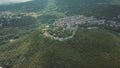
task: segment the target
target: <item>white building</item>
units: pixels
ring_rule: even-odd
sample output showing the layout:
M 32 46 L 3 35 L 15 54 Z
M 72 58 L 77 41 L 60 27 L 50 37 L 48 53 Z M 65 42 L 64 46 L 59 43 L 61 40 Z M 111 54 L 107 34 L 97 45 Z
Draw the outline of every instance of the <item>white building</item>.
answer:
M 98 29 L 98 27 L 88 27 L 88 29 Z

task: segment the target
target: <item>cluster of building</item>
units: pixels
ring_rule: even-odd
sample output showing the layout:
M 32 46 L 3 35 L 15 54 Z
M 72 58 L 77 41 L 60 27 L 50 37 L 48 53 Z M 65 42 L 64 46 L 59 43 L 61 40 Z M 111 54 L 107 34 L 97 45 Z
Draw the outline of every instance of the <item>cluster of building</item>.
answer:
M 88 17 L 81 15 L 77 15 L 79 16 L 72 16 L 66 17 L 59 21 L 56 21 L 52 24 L 55 26 L 62 26 L 60 27 L 67 26 L 65 27 L 69 28 L 73 27 L 77 25 L 100 25 L 105 24 L 105 20 L 97 20 L 94 16 Z
M 0 27 L 4 26 L 2 25 L 10 24 L 12 19 L 16 20 L 20 19 L 24 17 L 24 15 L 20 15 L 8 14 L 10 15 L 6 14 L 4 15 L 0 15 Z
M 41 15 L 42 14 L 39 14 L 35 12 L 23 13 L 15 13 L 6 11 L 4 12 L 0 12 L 0 18 L 1 16 L 13 18 L 15 16 L 19 16 L 17 17 L 22 16 L 28 16 L 35 17 L 35 18 Z
M 120 27 L 120 23 L 116 22 L 117 21 L 112 21 L 111 19 L 111 21 L 103 19 L 98 19 L 93 16 L 87 17 L 83 15 L 79 15 L 77 16 L 72 16 L 66 17 L 58 21 L 56 21 L 52 24 L 55 26 L 65 27 L 69 28 L 73 27 L 77 25 L 91 26 L 93 26 L 106 25 L 110 27 L 116 27 L 116 28 Z M 120 17 L 119 15 L 118 17 Z
M 28 13 L 17 13 L 9 12 L 5 11 L 7 12 L 0 12 L 0 27 L 1 27 L 5 24 L 10 24 L 12 19 L 17 20 L 21 19 L 28 16 L 36 18 L 41 15 L 34 12 Z
M 88 29 L 98 29 L 98 26 L 105 25 L 102 27 L 106 26 L 104 27 L 113 27 L 111 28 L 116 27 L 116 28 L 120 27 L 120 23 L 116 22 L 118 21 L 108 20 L 103 19 L 105 18 L 101 19 L 98 19 L 93 16 L 87 17 L 83 15 L 80 15 L 76 16 L 70 16 L 66 17 L 54 22 L 53 25 L 53 26 L 58 27 L 62 27 L 66 29 L 71 29 L 69 30 L 73 29 L 73 31 L 72 35 L 64 38 L 60 37 L 56 37 L 53 35 L 49 34 L 49 33 L 46 28 L 45 31 L 44 35 L 56 40 L 63 41 L 67 40 L 74 37 L 75 34 L 77 29 L 78 29 L 78 25 L 83 26 L 87 27 L 85 26 L 87 26 Z
M 120 23 L 115 21 L 109 20 L 111 21 L 107 21 L 108 24 L 105 24 L 111 27 L 118 28 L 120 27 Z

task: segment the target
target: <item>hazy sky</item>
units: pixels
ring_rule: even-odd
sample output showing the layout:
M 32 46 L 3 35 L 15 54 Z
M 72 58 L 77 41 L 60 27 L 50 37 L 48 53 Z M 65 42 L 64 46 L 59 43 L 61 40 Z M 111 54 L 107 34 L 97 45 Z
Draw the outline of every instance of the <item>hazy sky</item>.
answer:
M 32 0 L 0 0 L 0 5 L 2 5 L 12 3 L 18 3 L 30 1 Z

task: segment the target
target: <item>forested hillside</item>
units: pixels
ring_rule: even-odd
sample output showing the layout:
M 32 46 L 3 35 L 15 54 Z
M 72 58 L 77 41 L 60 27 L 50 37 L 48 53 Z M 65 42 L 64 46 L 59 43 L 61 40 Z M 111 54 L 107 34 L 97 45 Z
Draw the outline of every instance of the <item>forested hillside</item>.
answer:
M 119 0 L 34 0 L 29 2 L 13 4 L 5 5 L 0 5 L 0 68 L 120 68 L 120 4 Z
M 35 31 L 29 35 L 13 42 L 5 45 L 0 46 L 0 63 L 1 63 L 3 67 L 12 68 L 34 68 L 73 68 L 81 68 L 79 67 L 86 68 L 90 68 L 88 67 L 97 68 L 108 68 L 106 67 L 113 68 L 120 67 L 119 62 L 120 57 L 119 52 L 120 54 L 120 48 L 119 46 L 120 42 L 120 38 L 105 30 L 89 30 L 85 29 L 83 30 L 79 29 L 76 34 L 74 38 L 67 41 L 62 42 L 51 39 L 46 37 L 42 35 L 40 30 Z
M 18 4 L 14 4 L 10 5 L 12 4 L 8 5 L 1 5 L 0 7 L 0 11 L 7 11 L 5 10 L 10 11 L 18 11 L 25 12 L 38 11 L 42 10 L 44 7 L 45 9 L 45 7 L 47 4 L 47 0 L 36 0 L 28 2 Z

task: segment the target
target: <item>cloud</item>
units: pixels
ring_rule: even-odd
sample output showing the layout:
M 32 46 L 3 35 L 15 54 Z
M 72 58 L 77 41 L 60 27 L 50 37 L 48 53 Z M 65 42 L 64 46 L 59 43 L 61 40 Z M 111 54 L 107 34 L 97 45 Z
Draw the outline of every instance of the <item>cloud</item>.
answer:
M 0 0 L 0 5 L 8 4 L 13 3 L 20 3 L 30 1 L 32 0 Z

